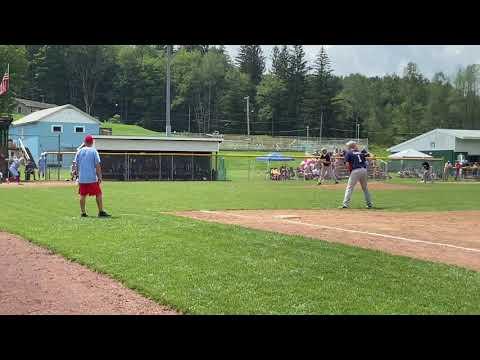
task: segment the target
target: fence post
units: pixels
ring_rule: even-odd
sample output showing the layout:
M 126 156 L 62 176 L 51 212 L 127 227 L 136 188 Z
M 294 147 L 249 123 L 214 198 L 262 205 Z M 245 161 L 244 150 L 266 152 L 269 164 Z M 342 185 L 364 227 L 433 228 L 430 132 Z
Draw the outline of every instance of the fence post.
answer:
M 162 155 L 159 155 L 159 180 L 163 179 L 162 178 L 161 169 L 162 171 Z
M 58 165 L 57 172 L 58 176 L 57 177 L 58 182 L 60 179 L 60 164 L 61 166 L 60 159 L 60 133 L 58 136 L 58 146 L 57 163 L 57 167 Z
M 124 162 L 125 160 L 124 173 L 124 181 L 128 181 L 128 155 L 129 154 L 125 153 L 125 157 Z
M 219 179 L 218 178 L 218 152 L 215 152 L 215 170 L 216 178 L 215 180 Z

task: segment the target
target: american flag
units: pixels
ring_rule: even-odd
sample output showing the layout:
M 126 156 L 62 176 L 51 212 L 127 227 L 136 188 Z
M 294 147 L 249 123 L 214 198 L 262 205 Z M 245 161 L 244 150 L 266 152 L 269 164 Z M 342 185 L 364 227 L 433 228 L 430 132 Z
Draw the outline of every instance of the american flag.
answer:
M 0 96 L 6 94 L 8 90 L 9 86 L 9 68 L 8 66 L 7 71 L 4 75 L 2 80 L 0 84 Z

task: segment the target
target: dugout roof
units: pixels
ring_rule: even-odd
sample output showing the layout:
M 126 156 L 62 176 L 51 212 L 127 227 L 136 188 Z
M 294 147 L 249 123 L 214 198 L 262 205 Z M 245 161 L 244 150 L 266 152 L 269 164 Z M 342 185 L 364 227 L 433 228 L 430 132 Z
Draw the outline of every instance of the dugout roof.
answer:
M 172 137 L 154 137 L 132 136 L 118 136 L 94 135 L 95 144 L 95 148 L 100 151 L 123 152 L 218 152 L 222 138 L 204 138 L 182 137 L 170 136 Z

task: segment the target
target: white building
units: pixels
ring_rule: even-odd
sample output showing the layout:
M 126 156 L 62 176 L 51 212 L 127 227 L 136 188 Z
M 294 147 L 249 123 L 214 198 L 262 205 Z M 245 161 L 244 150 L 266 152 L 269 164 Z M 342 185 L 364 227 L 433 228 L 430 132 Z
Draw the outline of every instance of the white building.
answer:
M 435 129 L 426 133 L 389 148 L 388 151 L 394 153 L 409 149 L 413 149 L 437 157 L 441 157 L 452 162 L 458 159 L 465 159 L 471 161 L 480 161 L 480 130 L 468 130 L 446 129 Z

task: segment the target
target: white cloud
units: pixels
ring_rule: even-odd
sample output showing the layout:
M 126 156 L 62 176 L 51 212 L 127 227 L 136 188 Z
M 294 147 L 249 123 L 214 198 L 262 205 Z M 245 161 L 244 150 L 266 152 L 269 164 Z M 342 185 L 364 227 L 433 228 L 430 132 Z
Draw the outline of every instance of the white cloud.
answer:
M 409 62 L 415 62 L 423 74 L 430 78 L 437 72 L 442 71 L 448 75 L 453 75 L 460 65 L 464 67 L 470 64 L 480 63 L 480 46 L 474 45 L 411 45 L 407 46 L 399 45 L 326 45 L 334 72 L 338 75 L 347 75 L 351 73 L 359 73 L 369 76 L 382 76 L 386 74 L 396 73 L 402 75 L 404 66 Z M 309 64 L 313 66 L 313 61 L 320 51 L 321 45 L 305 45 L 304 47 Z M 270 68 L 272 52 L 274 45 L 262 45 L 267 61 L 267 68 Z M 226 45 L 227 49 L 233 58 L 237 55 L 239 45 Z

